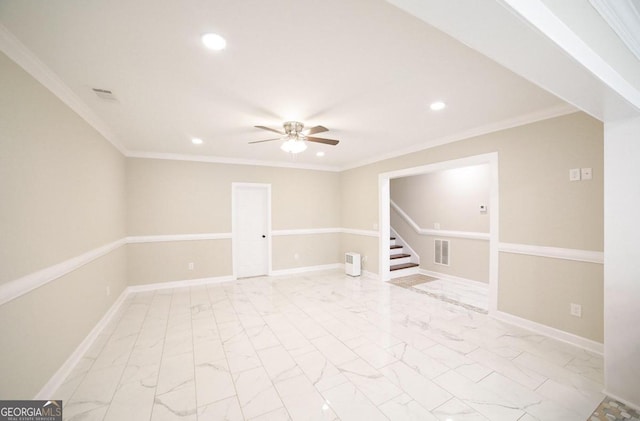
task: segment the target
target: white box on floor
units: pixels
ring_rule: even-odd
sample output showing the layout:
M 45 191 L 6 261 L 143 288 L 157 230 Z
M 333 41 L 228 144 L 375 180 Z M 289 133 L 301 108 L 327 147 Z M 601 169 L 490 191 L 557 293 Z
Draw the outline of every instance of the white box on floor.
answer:
M 361 262 L 359 253 L 349 252 L 345 254 L 345 271 L 347 275 L 354 276 L 361 276 Z

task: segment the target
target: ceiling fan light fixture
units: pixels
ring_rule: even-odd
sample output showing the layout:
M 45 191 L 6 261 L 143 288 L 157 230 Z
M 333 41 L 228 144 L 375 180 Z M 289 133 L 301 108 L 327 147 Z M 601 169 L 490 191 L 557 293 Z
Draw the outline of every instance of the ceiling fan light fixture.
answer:
M 296 137 L 291 136 L 287 136 L 281 146 L 282 150 L 288 153 L 295 154 L 302 152 L 307 149 L 307 144 L 302 140 Z

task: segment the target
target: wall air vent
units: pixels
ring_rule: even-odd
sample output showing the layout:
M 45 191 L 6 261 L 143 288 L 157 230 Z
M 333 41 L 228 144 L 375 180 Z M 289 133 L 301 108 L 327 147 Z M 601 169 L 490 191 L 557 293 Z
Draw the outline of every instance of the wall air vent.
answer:
M 117 99 L 111 90 L 96 88 L 92 88 L 92 91 L 100 98 L 107 101 L 117 102 L 118 100 Z
M 438 264 L 449 266 L 449 251 L 450 249 L 449 244 L 449 240 L 435 239 L 434 242 L 435 246 L 434 261 L 437 265 Z

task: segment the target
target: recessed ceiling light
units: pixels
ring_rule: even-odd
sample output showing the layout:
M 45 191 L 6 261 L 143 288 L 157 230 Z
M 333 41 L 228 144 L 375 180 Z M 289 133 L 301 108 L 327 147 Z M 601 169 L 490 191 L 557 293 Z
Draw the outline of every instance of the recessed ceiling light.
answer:
M 317 157 L 321 157 L 325 156 L 325 152 L 321 151 L 317 152 L 316 155 Z
M 443 109 L 447 106 L 446 105 L 445 103 L 441 101 L 436 101 L 438 102 L 433 102 L 430 106 L 431 110 L 438 111 Z
M 199 138 L 192 138 L 191 140 L 193 144 L 198 145 L 203 144 L 203 140 Z
M 221 36 L 217 34 L 213 33 L 208 33 L 203 35 L 201 39 L 206 48 L 217 51 L 222 50 L 226 47 L 226 40 Z

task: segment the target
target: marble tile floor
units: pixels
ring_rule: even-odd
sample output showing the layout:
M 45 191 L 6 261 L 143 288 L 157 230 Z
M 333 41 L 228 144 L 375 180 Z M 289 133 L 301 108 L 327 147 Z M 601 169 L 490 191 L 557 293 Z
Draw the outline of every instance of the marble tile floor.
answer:
M 53 397 L 64 401 L 65 420 L 217 420 L 430 420 L 453 421 L 485 420 L 530 420 L 586 421 L 604 397 L 601 393 L 603 377 L 602 356 L 499 322 L 480 313 L 372 279 L 349 277 L 337 270 L 283 277 L 259 278 L 203 286 L 160 290 L 129 295 L 118 312 Z
M 440 279 L 428 276 L 418 274 L 405 277 L 397 278 L 391 281 L 392 284 L 403 287 L 415 292 L 425 294 L 444 301 L 486 314 L 488 313 L 489 291 L 488 286 L 479 282 L 466 282 L 450 279 Z

